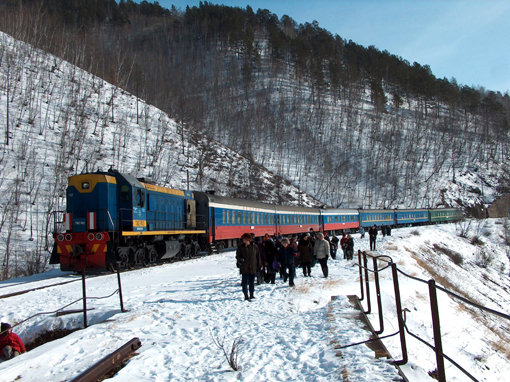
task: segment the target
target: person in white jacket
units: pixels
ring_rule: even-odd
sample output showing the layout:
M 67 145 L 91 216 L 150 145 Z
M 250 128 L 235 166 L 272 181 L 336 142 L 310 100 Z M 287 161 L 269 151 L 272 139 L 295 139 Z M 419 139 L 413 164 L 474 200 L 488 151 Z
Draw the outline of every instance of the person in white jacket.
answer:
M 327 263 L 328 257 L 330 253 L 330 247 L 328 242 L 324 238 L 323 233 L 319 232 L 317 235 L 317 239 L 314 246 L 314 254 L 321 266 L 324 277 L 328 278 L 328 268 Z

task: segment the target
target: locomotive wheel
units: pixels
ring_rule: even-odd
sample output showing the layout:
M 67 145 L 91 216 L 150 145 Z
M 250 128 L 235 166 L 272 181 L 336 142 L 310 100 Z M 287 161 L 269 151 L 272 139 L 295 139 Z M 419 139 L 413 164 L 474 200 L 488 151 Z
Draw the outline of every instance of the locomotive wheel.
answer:
M 150 264 L 155 263 L 158 257 L 158 254 L 155 248 L 153 247 L 146 251 L 144 266 L 149 266 Z
M 128 250 L 130 251 L 118 251 L 118 257 L 117 255 L 118 260 L 120 263 L 120 268 L 123 269 L 128 269 L 129 267 L 132 250 Z
M 192 257 L 192 246 L 189 244 L 188 243 L 185 247 L 185 257 L 191 259 Z
M 135 251 L 133 261 L 133 265 L 138 265 L 143 264 L 145 263 L 147 254 L 146 253 L 147 251 L 145 247 L 140 247 Z

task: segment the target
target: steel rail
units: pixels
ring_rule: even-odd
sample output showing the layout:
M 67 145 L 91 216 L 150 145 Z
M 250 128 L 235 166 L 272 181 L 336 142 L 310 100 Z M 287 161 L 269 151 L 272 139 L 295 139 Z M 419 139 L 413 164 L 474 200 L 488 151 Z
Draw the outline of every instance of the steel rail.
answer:
M 10 293 L 2 295 L 0 295 L 0 299 L 2 299 L 16 296 L 20 295 L 34 291 L 43 289 L 56 286 L 63 285 L 74 282 L 80 281 L 80 279 L 73 279 L 75 280 L 65 281 L 60 283 L 50 284 L 25 290 Z
M 138 349 L 142 346 L 140 339 L 135 337 L 119 348 L 99 361 L 71 381 L 74 382 L 95 382 L 116 368 L 122 366 L 122 362 Z

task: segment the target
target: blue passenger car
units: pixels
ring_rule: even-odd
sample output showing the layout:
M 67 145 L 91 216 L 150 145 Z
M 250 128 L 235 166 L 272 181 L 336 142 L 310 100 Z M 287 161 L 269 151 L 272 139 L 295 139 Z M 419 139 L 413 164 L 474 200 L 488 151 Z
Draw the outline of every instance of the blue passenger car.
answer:
M 427 209 L 406 209 L 404 210 L 395 210 L 395 214 L 397 223 L 397 225 L 406 225 L 424 223 L 429 223 L 429 213 Z
M 379 226 L 391 226 L 395 225 L 395 214 L 394 210 L 359 210 L 360 218 L 360 225 L 363 227 L 370 227 L 374 225 Z

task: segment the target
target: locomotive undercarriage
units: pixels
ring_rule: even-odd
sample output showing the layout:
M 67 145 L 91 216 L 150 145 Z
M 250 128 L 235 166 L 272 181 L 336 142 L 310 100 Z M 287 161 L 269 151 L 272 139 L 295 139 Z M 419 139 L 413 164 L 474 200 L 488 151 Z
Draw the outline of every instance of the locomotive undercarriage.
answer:
M 108 253 L 106 261 L 107 268 L 113 270 L 118 262 L 121 269 L 126 269 L 143 266 L 147 266 L 151 264 L 187 259 L 197 256 L 201 250 L 198 238 L 182 235 L 175 237 L 166 237 L 162 236 L 122 238 L 121 242 L 110 247 Z

